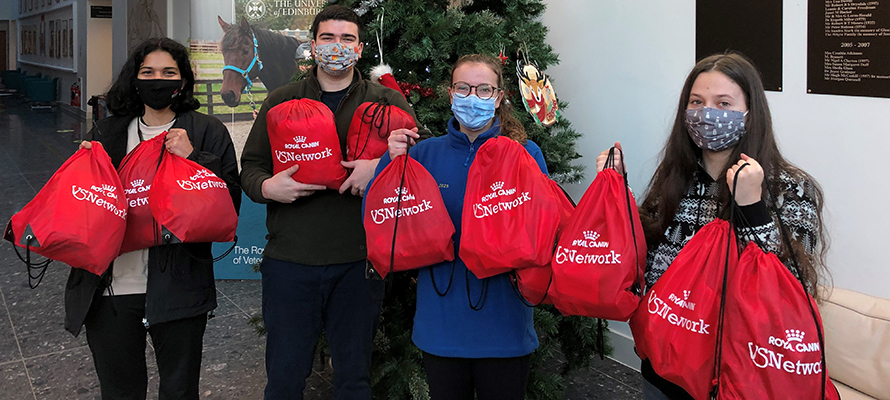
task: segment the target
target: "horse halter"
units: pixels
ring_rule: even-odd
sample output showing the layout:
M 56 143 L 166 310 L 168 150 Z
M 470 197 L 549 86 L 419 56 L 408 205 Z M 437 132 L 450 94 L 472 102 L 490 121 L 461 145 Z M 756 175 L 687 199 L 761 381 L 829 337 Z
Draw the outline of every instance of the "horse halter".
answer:
M 251 33 L 253 38 L 254 54 L 251 62 L 246 69 L 241 69 L 235 66 L 231 65 L 225 65 L 222 70 L 232 70 L 240 74 L 246 81 L 246 85 L 242 92 L 243 93 L 249 93 L 249 92 L 253 85 L 251 80 L 248 75 L 255 65 L 258 65 L 258 70 L 263 70 L 263 64 L 258 55 L 258 43 L 255 35 L 251 29 Z

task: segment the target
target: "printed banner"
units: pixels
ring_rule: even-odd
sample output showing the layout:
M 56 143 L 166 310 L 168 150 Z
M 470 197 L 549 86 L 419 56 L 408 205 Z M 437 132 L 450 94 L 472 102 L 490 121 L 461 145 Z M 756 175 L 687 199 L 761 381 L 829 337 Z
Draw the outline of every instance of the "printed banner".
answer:
M 309 56 L 310 27 L 317 13 L 327 5 L 327 0 L 191 0 L 190 40 L 189 45 L 192 67 L 196 75 L 195 96 L 201 104 L 199 111 L 220 119 L 229 130 L 239 159 L 248 134 L 253 124 L 254 115 L 269 92 L 290 82 L 297 70 L 297 62 Z M 214 265 L 216 279 L 260 279 L 260 274 L 253 272 L 253 266 L 260 261 L 267 239 L 265 206 L 253 202 L 243 195 L 237 231 L 238 243 L 229 255 Z M 230 248 L 232 243 L 216 243 L 213 247 L 213 254 L 218 256 Z

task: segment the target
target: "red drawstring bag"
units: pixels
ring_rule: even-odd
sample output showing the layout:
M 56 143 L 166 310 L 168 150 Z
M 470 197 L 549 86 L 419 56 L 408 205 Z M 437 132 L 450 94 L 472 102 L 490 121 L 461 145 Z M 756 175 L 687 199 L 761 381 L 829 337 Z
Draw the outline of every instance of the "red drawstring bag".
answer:
M 356 110 L 351 121 L 347 135 L 347 144 L 346 161 L 353 161 L 359 159 L 369 160 L 378 158 L 388 151 L 388 137 L 391 132 L 397 129 L 411 129 L 416 127 L 416 123 L 411 115 L 398 107 L 391 105 L 384 99 L 383 101 L 362 103 Z
M 552 262 L 554 274 L 550 293 L 557 308 L 565 315 L 577 315 L 622 321 L 626 321 L 639 305 L 644 284 L 644 273 L 646 254 L 646 243 L 635 201 L 626 184 L 626 178 L 610 166 L 598 173 L 582 198 L 565 230 L 561 231 Z
M 118 171 L 124 187 L 128 209 L 127 227 L 120 251 L 121 254 L 150 247 L 159 244 L 160 231 L 152 216 L 149 204 L 149 193 L 155 175 L 165 149 L 165 143 L 166 131 L 151 139 L 141 142 L 131 151 L 127 154 L 121 163 Z
M 121 182 L 109 157 L 99 142 L 92 142 L 92 149 L 80 149 L 61 166 L 32 200 L 19 212 L 13 215 L 5 231 L 5 238 L 15 245 L 49 258 L 101 276 L 118 255 L 126 227 L 127 213 L 126 200 Z M 23 260 L 31 266 L 35 265 L 28 260 Z M 50 261 L 39 263 L 46 266 Z M 39 279 L 41 274 L 30 278 Z
M 728 221 L 715 219 L 696 233 L 683 248 L 662 277 L 648 290 L 640 306 L 629 320 L 638 355 L 643 359 L 649 359 L 655 372 L 660 376 L 680 386 L 697 400 L 708 399 L 714 377 L 718 322 L 724 276 L 733 276 L 738 260 L 738 251 L 735 236 Z
M 478 149 L 476 157 L 469 170 L 462 215 L 462 230 L 460 247 L 461 257 L 468 269 L 481 279 L 516 269 L 544 266 L 550 262 L 559 222 L 559 202 L 555 197 L 547 176 L 543 174 L 532 156 L 517 141 L 504 137 L 495 137 L 487 141 Z
M 385 167 L 366 194 L 363 223 L 365 227 L 369 262 L 384 279 L 389 272 L 412 270 L 454 259 L 453 237 L 455 228 L 446 209 L 436 181 L 422 165 L 410 157 L 403 155 L 398 157 Z
M 334 117 L 329 108 L 321 102 L 309 99 L 295 99 L 280 104 L 270 109 L 266 115 L 267 128 L 273 157 L 273 175 L 295 165 L 300 166 L 297 172 L 292 176 L 295 181 L 307 184 L 323 185 L 330 189 L 338 190 L 347 177 L 347 170 L 341 165 L 342 157 L 340 144 Z
M 781 398 L 808 399 L 839 399 L 836 389 L 828 378 L 825 366 L 822 322 L 815 302 L 799 282 L 774 254 L 764 252 L 755 243 L 749 243 L 741 256 L 735 273 L 728 279 L 722 343 L 718 358 L 720 365 L 718 385 L 718 399 L 776 399 Z
M 533 267 L 515 270 L 515 287 L 518 291 L 521 298 L 530 305 L 553 304 L 553 298 L 548 295 L 548 291 L 552 283 L 553 275 L 552 262 L 542 267 Z M 558 199 L 559 217 L 558 231 L 561 232 L 567 224 L 575 208 L 575 204 L 566 192 L 555 181 L 549 180 L 550 184 L 553 190 L 554 196 Z
M 238 219 L 226 182 L 201 165 L 179 156 L 169 153 L 164 155 L 153 181 L 148 200 L 152 215 L 161 228 L 163 244 L 176 243 L 221 242 L 233 242 Z

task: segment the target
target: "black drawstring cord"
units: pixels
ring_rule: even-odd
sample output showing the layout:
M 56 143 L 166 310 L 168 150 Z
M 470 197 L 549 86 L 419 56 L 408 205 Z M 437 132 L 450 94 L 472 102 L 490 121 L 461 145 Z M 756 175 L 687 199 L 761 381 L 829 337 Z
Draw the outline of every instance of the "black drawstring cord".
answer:
M 631 227 L 632 238 L 634 245 L 634 257 L 636 266 L 635 270 L 636 274 L 635 284 L 631 288 L 631 292 L 638 296 L 642 295 L 645 284 L 645 272 L 641 273 L 641 268 L 638 247 L 636 238 L 635 225 L 633 222 L 633 212 L 630 199 L 630 192 L 625 159 L 624 155 L 622 150 L 612 146 L 609 152 L 604 168 L 614 168 L 615 164 L 615 150 L 619 151 L 621 156 L 621 175 L 623 179 L 625 188 L 627 210 L 628 214 L 628 221 Z
M 551 266 L 550 271 L 550 277 L 543 295 L 540 301 L 536 303 L 532 303 L 528 301 L 522 293 L 521 289 L 519 288 L 518 283 L 521 279 L 519 277 L 516 270 L 512 270 L 509 275 L 510 282 L 514 292 L 523 304 L 528 307 L 532 308 L 540 305 L 544 303 L 547 298 L 549 294 L 549 290 L 552 284 L 553 278 L 553 270 Z
M 397 230 L 401 212 L 401 203 L 404 195 L 403 190 L 405 187 L 405 180 L 408 163 L 410 156 L 408 152 L 411 146 L 410 141 L 408 141 L 406 151 L 404 155 L 404 159 L 403 170 L 401 174 L 400 181 L 397 191 L 396 211 L 395 212 L 393 234 L 391 244 L 390 262 L 388 274 L 392 274 L 394 271 L 394 261 L 396 249 Z M 366 278 L 370 278 L 374 276 L 374 266 L 368 261 L 366 264 Z M 370 105 L 366 110 L 371 108 Z M 381 103 L 375 103 L 379 105 Z M 444 294 L 440 294 L 442 297 Z M 356 155 L 356 160 L 358 156 Z
M 37 288 L 42 281 L 48 267 L 52 262 L 53 260 L 47 258 L 47 259 L 37 262 L 31 262 L 31 242 L 35 240 L 34 236 L 30 234 L 24 237 L 26 253 L 24 257 L 19 253 L 18 246 L 13 245 L 16 254 L 21 261 L 26 264 L 29 279 L 28 283 L 30 288 L 33 289 Z
M 115 296 L 112 285 L 113 279 L 113 264 L 100 279 L 100 287 L 102 291 L 107 289 L 109 294 L 109 299 L 112 310 L 112 315 L 117 317 L 118 313 L 115 303 Z
M 436 283 L 435 277 L 433 271 L 433 267 L 428 267 L 433 287 L 435 291 L 438 296 L 443 297 L 447 294 L 450 289 L 452 285 L 454 272 L 455 272 L 455 266 L 457 259 L 456 255 L 455 258 L 451 263 L 451 274 L 450 272 L 448 283 L 444 291 L 440 291 Z
M 225 252 L 222 255 L 212 258 L 211 263 L 214 263 L 219 261 L 223 259 L 227 256 L 233 251 L 236 246 L 238 242 L 238 237 L 236 234 L 234 237 L 234 241 L 231 247 Z M 191 255 L 190 251 L 189 254 Z
M 356 137 L 355 149 L 356 153 L 351 159 L 357 160 L 365 151 L 370 140 L 370 135 L 373 128 L 377 128 L 377 137 L 384 138 L 388 137 L 391 117 L 391 113 L 388 108 L 389 104 L 388 99 L 385 98 L 370 105 L 365 109 L 360 117 L 359 133 Z M 366 140 L 359 151 L 360 140 L 362 136 L 363 127 L 367 124 L 368 128 L 367 135 L 364 135 Z M 387 129 L 382 129 L 385 123 Z
M 721 378 L 722 348 L 722 343 L 724 330 L 725 304 L 726 306 L 728 275 L 728 268 L 731 246 L 735 223 L 734 221 L 736 208 L 737 208 L 735 197 L 737 192 L 738 176 L 739 172 L 750 164 L 744 162 L 735 173 L 733 184 L 730 206 L 729 227 L 726 243 L 727 246 L 725 260 L 720 304 L 719 309 L 717 331 L 717 339 L 715 351 L 716 356 L 715 361 L 713 386 L 710 394 L 712 400 L 717 398 Z
M 533 304 L 527 300 L 518 286 L 519 277 L 515 270 L 511 272 L 510 279 L 515 293 L 523 303 L 525 305 L 529 307 L 535 307 L 543 304 L 549 295 L 549 290 L 552 284 L 553 278 L 553 270 L 551 265 L 550 272 L 550 277 L 543 297 L 537 304 Z M 574 208 L 578 205 L 575 202 L 567 192 L 561 186 L 557 184 L 562 193 L 569 201 Z M 557 244 L 555 241 L 554 248 L 556 248 Z
M 467 297 L 470 308 L 475 311 L 480 311 L 484 306 L 487 301 L 488 290 L 489 286 L 489 278 L 482 279 L 482 289 L 479 298 L 475 304 L 473 302 L 470 296 L 469 272 L 468 268 L 465 272 L 465 280 L 467 292 Z
M 394 260 L 396 248 L 397 231 L 401 212 L 401 203 L 404 196 L 403 192 L 408 163 L 410 155 L 407 151 L 411 149 L 410 140 L 406 142 L 407 147 L 404 156 L 403 170 L 401 176 L 397 192 L 396 213 L 395 211 L 393 234 L 392 238 L 390 259 L 389 274 L 394 273 Z
M 788 249 L 789 257 L 800 278 L 799 281 L 804 292 L 807 304 L 809 308 L 815 324 L 821 352 L 821 395 L 820 399 L 826 399 L 826 393 L 827 367 L 826 363 L 823 328 L 819 326 L 819 320 L 815 308 L 810 300 L 805 282 L 805 272 L 801 269 L 790 240 L 790 235 L 779 214 L 779 210 L 773 207 L 773 211 L 776 215 L 781 231 L 781 235 L 785 244 Z
M 215 263 L 223 259 L 227 256 L 233 251 L 236 246 L 238 242 L 238 237 L 239 236 L 235 235 L 233 244 L 222 254 L 216 257 L 210 256 L 213 257 L 209 259 L 195 256 L 191 251 L 186 251 L 189 257 L 194 260 L 205 263 Z M 172 238 L 172 234 L 168 234 L 171 240 Z M 176 243 L 179 244 L 185 244 L 183 243 Z M 165 244 L 169 244 L 167 241 Z

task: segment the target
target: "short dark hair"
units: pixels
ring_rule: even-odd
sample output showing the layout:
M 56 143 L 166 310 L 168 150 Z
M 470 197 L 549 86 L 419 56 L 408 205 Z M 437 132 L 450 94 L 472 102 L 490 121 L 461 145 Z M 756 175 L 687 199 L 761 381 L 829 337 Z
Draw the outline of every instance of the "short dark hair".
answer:
M 134 48 L 106 96 L 106 103 L 108 108 L 114 115 L 131 116 L 140 116 L 144 114 L 145 106 L 137 92 L 135 82 L 138 77 L 138 71 L 148 54 L 160 50 L 169 53 L 176 63 L 182 78 L 185 82 L 183 89 L 171 105 L 171 110 L 177 113 L 195 110 L 200 107 L 199 101 L 194 98 L 194 89 L 195 77 L 190 63 L 188 51 L 185 46 L 174 40 L 166 37 L 148 39 Z
M 363 25 L 358 15 L 351 9 L 342 5 L 330 5 L 317 14 L 310 29 L 313 41 L 315 39 L 318 33 L 318 28 L 321 22 L 332 20 L 341 20 L 354 23 L 358 28 L 359 41 L 361 41 L 363 34 Z

